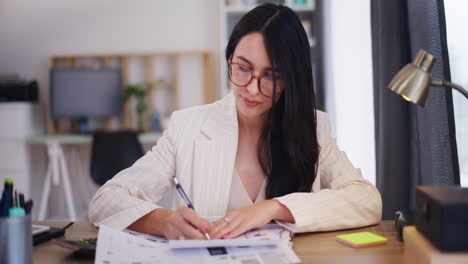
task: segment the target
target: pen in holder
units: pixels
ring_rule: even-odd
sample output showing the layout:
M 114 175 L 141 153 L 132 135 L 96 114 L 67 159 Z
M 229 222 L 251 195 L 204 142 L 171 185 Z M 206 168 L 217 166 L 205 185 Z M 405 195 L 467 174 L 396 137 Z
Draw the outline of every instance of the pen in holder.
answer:
M 31 217 L 28 213 L 28 215 L 12 217 L 0 217 L 0 263 L 8 263 L 12 264 L 21 263 L 32 263 L 32 234 L 31 227 L 32 229 Z

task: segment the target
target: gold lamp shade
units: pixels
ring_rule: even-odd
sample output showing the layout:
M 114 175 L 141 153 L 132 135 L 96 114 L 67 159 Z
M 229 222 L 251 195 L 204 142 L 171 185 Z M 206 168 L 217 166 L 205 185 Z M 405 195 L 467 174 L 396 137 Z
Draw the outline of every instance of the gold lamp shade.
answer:
M 407 100 L 424 107 L 428 94 L 428 89 L 431 84 L 431 78 L 429 73 L 435 60 L 434 56 L 426 51 L 422 50 L 419 50 L 413 62 L 407 65 L 401 70 L 397 74 L 392 80 L 389 86 L 390 89 L 400 95 Z
M 427 51 L 420 49 L 412 63 L 408 64 L 401 70 L 397 74 L 392 80 L 389 85 L 389 88 L 396 93 L 400 95 L 405 99 L 418 105 L 424 106 L 428 95 L 428 89 L 431 85 L 455 88 L 467 98 L 468 98 L 468 93 L 460 86 L 449 81 L 437 80 L 431 80 L 430 71 L 435 61 L 435 57 Z

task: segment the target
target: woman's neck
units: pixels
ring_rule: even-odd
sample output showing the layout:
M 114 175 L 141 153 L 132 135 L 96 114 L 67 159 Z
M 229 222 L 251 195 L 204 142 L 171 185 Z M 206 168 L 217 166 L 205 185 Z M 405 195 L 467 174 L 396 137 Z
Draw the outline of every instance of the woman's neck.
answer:
M 239 115 L 238 114 L 239 126 L 239 136 L 257 139 L 260 137 L 266 121 L 266 115 L 264 118 L 263 116 L 259 118 L 247 118 L 243 116 Z

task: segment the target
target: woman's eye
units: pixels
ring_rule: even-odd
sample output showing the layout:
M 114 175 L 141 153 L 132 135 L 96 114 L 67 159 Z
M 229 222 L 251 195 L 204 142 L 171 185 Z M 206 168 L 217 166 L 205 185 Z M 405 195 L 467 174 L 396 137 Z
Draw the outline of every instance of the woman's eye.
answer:
M 242 66 L 239 66 L 239 69 L 244 72 L 250 72 L 250 70 L 249 69 Z
M 263 78 L 266 82 L 267 81 L 273 82 L 273 76 L 271 75 L 266 75 L 268 76 L 264 76 Z

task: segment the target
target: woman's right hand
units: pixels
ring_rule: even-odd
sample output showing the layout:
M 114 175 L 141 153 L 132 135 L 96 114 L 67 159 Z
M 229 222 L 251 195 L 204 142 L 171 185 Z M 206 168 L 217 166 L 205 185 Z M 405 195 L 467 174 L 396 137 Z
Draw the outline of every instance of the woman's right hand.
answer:
M 168 239 L 172 240 L 183 239 L 205 239 L 204 233 L 211 233 L 212 224 L 208 220 L 201 217 L 192 209 L 185 206 L 181 206 L 171 213 L 167 215 L 166 219 L 165 219 L 162 232 L 164 236 Z

